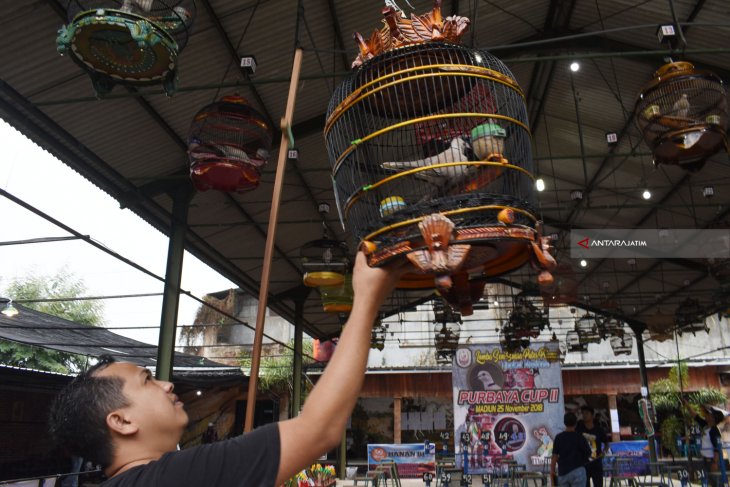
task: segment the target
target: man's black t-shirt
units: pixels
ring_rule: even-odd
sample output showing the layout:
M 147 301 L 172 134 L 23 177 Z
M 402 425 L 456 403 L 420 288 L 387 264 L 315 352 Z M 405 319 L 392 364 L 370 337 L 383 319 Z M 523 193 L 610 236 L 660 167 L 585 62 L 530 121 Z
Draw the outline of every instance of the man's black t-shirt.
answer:
M 591 451 L 589 446 L 583 435 L 574 431 L 565 431 L 556 435 L 553 445 L 552 455 L 558 455 L 558 475 L 563 476 L 580 467 L 584 466 L 588 461 L 591 455 Z
M 601 456 L 605 448 L 607 435 L 604 429 L 594 422 L 593 428 L 588 429 L 582 421 L 577 424 L 576 429 L 577 432 L 583 434 L 587 441 L 591 449 L 591 460 L 595 460 Z
M 280 442 L 278 424 L 272 423 L 233 439 L 164 454 L 159 460 L 133 468 L 114 477 L 103 483 L 101 487 L 198 487 L 209 486 L 224 487 L 250 487 L 257 486 L 274 487 L 279 466 L 280 452 Z

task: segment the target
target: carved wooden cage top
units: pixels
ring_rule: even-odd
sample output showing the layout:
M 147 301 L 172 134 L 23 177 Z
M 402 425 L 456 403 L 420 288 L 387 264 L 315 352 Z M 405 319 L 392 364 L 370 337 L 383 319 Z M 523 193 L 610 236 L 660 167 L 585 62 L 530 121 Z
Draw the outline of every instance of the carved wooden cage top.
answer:
M 347 221 L 355 237 L 376 242 L 379 247 L 395 245 L 418 233 L 417 222 L 427 215 L 441 211 L 453 221 L 458 229 L 497 225 L 497 213 L 504 207 L 516 208 L 516 224 L 535 228 L 531 147 L 524 95 L 508 68 L 497 58 L 484 51 L 440 42 L 403 46 L 383 53 L 363 63 L 336 90 L 330 102 L 325 130 L 326 145 L 333 168 L 333 180 L 341 218 Z

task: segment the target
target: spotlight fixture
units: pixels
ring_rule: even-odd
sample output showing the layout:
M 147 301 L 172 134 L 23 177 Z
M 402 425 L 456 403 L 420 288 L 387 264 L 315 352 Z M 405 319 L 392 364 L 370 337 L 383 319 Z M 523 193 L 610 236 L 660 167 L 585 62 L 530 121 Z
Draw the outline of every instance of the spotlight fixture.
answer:
M 538 178 L 535 182 L 535 184 L 537 191 L 541 192 L 545 190 L 545 183 L 543 179 L 542 178 Z
M 587 267 L 588 264 L 586 260 L 585 259 L 581 259 L 580 264 L 580 266 L 584 268 Z
M 705 198 L 712 198 L 714 195 L 714 187 L 710 185 L 706 186 L 702 189 L 702 193 Z
M 651 192 L 647 189 L 645 189 L 642 194 L 643 199 L 648 200 L 652 197 Z
M 574 61 L 570 65 L 570 69 L 572 72 L 576 72 L 579 71 L 580 67 L 580 65 L 579 63 Z
M 18 309 L 13 306 L 12 301 L 13 300 L 9 300 L 2 311 L 0 311 L 0 313 L 1 313 L 6 316 L 11 317 L 18 315 L 19 313 Z

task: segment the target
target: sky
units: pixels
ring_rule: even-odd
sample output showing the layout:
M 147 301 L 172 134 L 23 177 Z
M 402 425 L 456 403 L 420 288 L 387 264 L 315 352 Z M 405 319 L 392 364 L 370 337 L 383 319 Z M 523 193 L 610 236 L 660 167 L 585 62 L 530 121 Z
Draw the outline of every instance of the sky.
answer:
M 165 273 L 168 238 L 128 209 L 121 210 L 117 201 L 0 119 L 0 187 L 14 196 L 162 277 Z M 81 240 L 69 241 L 0 246 L 0 296 L 8 297 L 4 291 L 10 281 L 29 275 L 54 275 L 64 268 L 85 283 L 88 296 L 102 296 L 149 293 L 162 293 L 164 284 Z M 114 332 L 152 344 L 157 344 L 162 296 L 104 300 L 104 322 L 108 328 L 151 327 L 147 329 L 121 329 Z M 0 243 L 37 238 L 68 236 L 67 232 L 0 195 Z M 181 287 L 197 297 L 236 286 L 190 254 L 185 252 Z M 195 300 L 183 295 L 180 301 L 178 325 L 192 324 L 199 305 Z

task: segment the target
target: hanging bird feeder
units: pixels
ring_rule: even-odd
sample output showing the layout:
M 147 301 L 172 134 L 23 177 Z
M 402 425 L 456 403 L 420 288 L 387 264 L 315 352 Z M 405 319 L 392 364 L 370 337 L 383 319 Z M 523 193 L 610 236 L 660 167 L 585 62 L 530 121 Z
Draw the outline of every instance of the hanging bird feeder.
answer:
M 345 243 L 326 238 L 322 238 L 304 244 L 300 251 L 300 257 L 304 270 L 303 283 L 307 286 L 312 287 L 341 285 L 345 279 L 345 273 L 349 267 L 348 249 Z
M 59 29 L 56 41 L 58 53 L 67 54 L 90 75 L 96 94 L 104 94 L 110 92 L 115 84 L 138 86 L 161 84 L 168 95 L 175 91 L 177 59 L 189 39 L 195 14 L 195 0 L 69 0 L 66 5 L 68 24 Z
M 331 286 L 319 286 L 324 311 L 330 313 L 348 313 L 352 310 L 353 302 L 352 274 L 345 274 L 343 284 Z
M 673 62 L 663 66 L 656 71 L 653 78 L 640 93 L 636 107 L 637 121 L 646 142 L 652 150 L 655 164 L 674 164 L 692 172 L 700 170 L 708 158 L 722 150 L 727 150 L 727 137 L 728 111 L 725 88 L 721 78 L 709 71 L 698 70 L 689 62 Z
M 366 40 L 356 33 L 360 53 L 353 64 L 354 71 L 336 90 L 330 102 L 324 132 L 341 219 L 367 250 L 369 265 L 380 266 L 394 259 L 408 258 L 425 278 L 419 283 L 425 286 L 435 285 L 464 315 L 471 314 L 471 304 L 464 296 L 482 296 L 470 287 L 470 276 L 492 277 L 507 273 L 530 261 L 540 270 L 539 283 L 548 284 L 553 280 L 548 271 L 556 264 L 548 252 L 548 240 L 541 236 L 535 209 L 533 163 L 524 93 L 505 64 L 487 52 L 458 45 L 469 24 L 468 18 L 441 15 L 440 0 L 435 0 L 430 13 L 406 17 L 390 5 L 383 10 L 384 25 Z
M 273 131 L 262 115 L 251 107 L 244 98 L 237 96 L 226 96 L 219 101 L 206 106 L 196 114 L 191 125 L 188 137 L 188 149 L 191 177 L 195 187 L 201 191 L 212 189 L 223 191 L 243 191 L 255 189 L 259 184 L 262 170 L 267 162 L 272 145 Z

